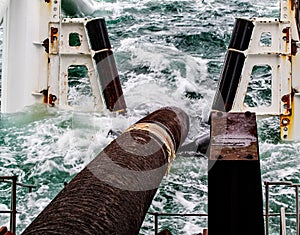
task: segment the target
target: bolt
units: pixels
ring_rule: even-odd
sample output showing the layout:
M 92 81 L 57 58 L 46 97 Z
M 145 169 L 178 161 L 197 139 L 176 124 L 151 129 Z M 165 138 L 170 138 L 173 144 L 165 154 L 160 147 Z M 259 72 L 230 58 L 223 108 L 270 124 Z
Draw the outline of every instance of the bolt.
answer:
M 219 160 L 223 159 L 223 157 L 224 156 L 220 155 L 216 158 Z
M 287 125 L 289 124 L 290 120 L 288 118 L 284 118 L 283 120 L 282 118 L 282 125 L 286 126 Z
M 249 160 L 253 159 L 255 157 L 250 154 L 248 154 L 245 158 Z
M 246 117 L 250 117 L 251 116 L 251 112 L 250 111 L 246 111 L 245 114 Z

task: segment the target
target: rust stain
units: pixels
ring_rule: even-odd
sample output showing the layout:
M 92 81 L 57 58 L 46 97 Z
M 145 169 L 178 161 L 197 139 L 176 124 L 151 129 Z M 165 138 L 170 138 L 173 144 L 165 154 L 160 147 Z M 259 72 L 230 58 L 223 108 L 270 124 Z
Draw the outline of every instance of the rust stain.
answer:
M 58 53 L 59 35 L 59 31 L 57 27 L 51 27 L 50 30 L 50 48 L 51 48 L 50 52 L 54 54 L 57 54 Z
M 294 102 L 293 95 L 290 95 L 290 102 L 291 102 L 289 111 L 288 115 L 283 114 L 281 115 L 280 116 L 280 123 L 281 139 L 286 140 L 292 139 L 291 138 L 293 134 L 293 126 L 294 114 L 293 110 L 294 106 Z
M 58 28 L 52 27 L 51 28 L 51 43 L 53 43 L 58 40 Z
M 291 108 L 292 110 L 291 105 L 291 95 L 289 94 L 285 94 L 287 95 L 282 96 L 281 100 L 284 104 L 284 107 L 285 111 L 284 115 L 290 115 L 291 113 Z
M 295 6 L 295 0 L 289 0 L 289 5 L 291 6 L 291 10 L 294 10 Z
M 45 3 L 47 3 L 48 8 L 50 14 L 52 11 L 52 0 L 45 0 Z
M 210 160 L 258 160 L 258 143 L 257 136 L 256 117 L 254 113 L 247 112 L 245 113 L 231 113 L 215 112 L 212 113 L 211 126 L 211 139 L 210 156 Z
M 55 95 L 51 94 L 49 96 L 49 104 L 51 107 L 55 106 L 55 102 L 57 99 L 57 97 Z
M 287 35 L 285 37 L 286 43 L 289 43 L 290 41 L 290 27 L 285 27 L 287 28 L 284 28 L 282 32 Z
M 42 94 L 43 94 L 43 103 L 47 104 L 48 102 L 48 89 L 45 89 L 39 92 Z

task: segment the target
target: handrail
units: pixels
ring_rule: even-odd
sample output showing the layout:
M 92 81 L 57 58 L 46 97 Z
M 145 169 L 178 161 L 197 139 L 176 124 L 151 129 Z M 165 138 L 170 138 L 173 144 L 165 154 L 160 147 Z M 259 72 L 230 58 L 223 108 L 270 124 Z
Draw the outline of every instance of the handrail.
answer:
M 289 215 L 290 216 L 296 216 L 296 229 L 297 233 L 295 234 L 299 235 L 300 229 L 299 207 L 299 188 L 300 184 L 291 182 L 292 181 L 276 181 L 272 182 L 268 181 L 264 181 L 265 189 L 265 213 L 266 219 L 265 217 L 266 231 L 266 235 L 269 235 L 269 217 L 274 214 L 269 214 L 269 186 L 283 186 L 294 187 L 295 189 L 295 193 L 296 203 L 295 201 L 296 207 L 296 212 L 294 213 L 286 213 L 284 212 L 285 216 L 284 214 L 285 217 Z M 280 215 L 276 214 L 276 216 L 282 216 L 282 211 L 280 211 Z
M 189 217 L 197 216 L 202 217 L 208 217 L 208 214 L 204 213 L 163 213 L 153 212 L 149 212 L 147 213 L 154 216 L 154 234 L 157 235 L 158 233 L 158 217 L 161 216 L 169 216 L 174 217 L 172 216 Z
M 11 201 L 10 210 L 4 210 L 0 211 L 1 214 L 10 214 L 10 231 L 14 234 L 16 234 L 16 214 L 18 213 L 16 207 L 16 202 L 17 194 L 16 190 L 17 186 L 20 186 L 25 187 L 29 189 L 29 192 L 32 192 L 32 189 L 37 187 L 34 185 L 25 184 L 17 182 L 17 176 L 13 175 L 15 176 L 0 176 L 0 183 L 6 183 L 11 184 Z
M 0 212 L 3 213 L 9 213 L 10 215 L 10 230 L 14 235 L 16 232 L 16 216 L 17 212 L 16 207 L 16 190 L 17 176 L 0 176 L 0 182 L 9 183 L 11 184 L 11 201 L 10 210 L 2 211 Z
M 265 199 L 265 214 L 264 214 L 266 226 L 266 235 L 270 234 L 269 233 L 269 217 L 279 217 L 280 215 L 281 221 L 281 225 L 284 227 L 280 230 L 282 230 L 282 234 L 280 235 L 286 235 L 286 231 L 284 232 L 283 233 L 283 229 L 286 230 L 286 227 L 285 222 L 283 223 L 283 219 L 285 221 L 287 217 L 295 216 L 296 218 L 297 230 L 297 235 L 298 235 L 300 230 L 299 205 L 299 190 L 300 184 L 291 182 L 292 181 L 264 181 L 266 198 Z M 282 211 L 285 208 L 281 209 L 280 213 L 269 213 L 269 186 L 284 186 L 293 187 L 295 188 L 296 204 L 296 212 L 293 213 Z M 154 227 L 155 235 L 158 234 L 158 217 L 161 216 L 171 216 L 169 217 L 178 216 L 184 217 L 191 216 L 208 217 L 208 214 L 202 213 L 165 213 L 153 212 L 149 212 L 147 213 L 154 216 Z
M 26 184 L 18 182 L 16 182 L 17 187 L 18 186 L 21 186 L 27 188 L 28 188 L 29 192 L 29 193 L 33 191 L 31 190 L 37 187 L 34 185 Z M 12 181 L 8 180 L 7 178 L 11 176 L 0 176 L 0 182 L 2 182 L 12 184 Z

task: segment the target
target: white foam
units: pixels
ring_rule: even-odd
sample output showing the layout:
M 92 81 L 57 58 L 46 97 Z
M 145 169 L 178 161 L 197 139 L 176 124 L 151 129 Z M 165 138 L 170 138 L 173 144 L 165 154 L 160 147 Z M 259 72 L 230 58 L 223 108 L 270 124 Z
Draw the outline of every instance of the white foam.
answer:
M 111 116 L 107 113 L 89 113 L 54 111 L 28 110 L 18 117 L 17 126 L 12 122 L 8 132 L 13 134 L 4 138 L 5 147 L 0 146 L 1 156 L 1 171 L 6 174 L 17 173 L 21 182 L 37 184 L 37 191 L 28 195 L 23 193 L 24 189 L 18 189 L 18 195 L 24 195 L 18 202 L 18 208 L 26 214 L 17 221 L 23 229 L 43 209 L 63 186 L 64 180 L 68 181 L 114 138 L 106 136 L 109 130 L 124 130 L 133 123 L 147 114 L 163 106 L 170 105 L 175 105 L 182 108 L 189 114 L 192 124 L 188 139 L 191 140 L 208 129 L 200 124 L 204 120 L 208 120 L 210 109 L 216 86 L 216 81 L 208 79 L 207 63 L 213 61 L 221 62 L 222 58 L 204 59 L 178 49 L 171 43 L 164 41 L 166 36 L 176 36 L 191 33 L 199 33 L 214 30 L 222 37 L 228 36 L 228 30 L 233 24 L 234 18 L 230 11 L 236 2 L 227 2 L 210 0 L 180 1 L 187 6 L 191 7 L 196 14 L 174 13 L 167 16 L 159 13 L 150 12 L 151 16 L 141 15 L 139 11 L 154 6 L 162 6 L 174 3 L 174 0 L 119 0 L 107 2 L 103 0 L 91 1 L 82 1 L 93 5 L 91 14 L 102 13 L 109 19 L 116 19 L 121 16 L 132 16 L 133 22 L 126 28 L 119 29 L 132 33 L 133 37 L 125 38 L 114 35 L 116 43 L 121 45 L 115 49 L 116 59 L 120 55 L 126 55 L 125 66 L 116 64 L 121 67 L 120 73 L 124 79 L 123 89 L 128 108 L 127 116 Z M 206 212 L 207 194 L 207 169 L 207 161 L 203 159 L 183 159 L 177 158 L 173 164 L 169 176 L 164 179 L 157 195 L 151 207 L 154 211 L 179 213 L 190 212 L 202 213 Z M 291 179 L 293 175 L 298 173 L 300 169 L 297 156 L 300 152 L 300 144 L 277 144 L 261 143 L 260 148 L 262 159 L 263 179 Z M 201 227 L 192 219 L 178 220 L 178 226 L 181 226 L 181 234 L 201 233 Z M 265 3 L 255 0 L 248 1 L 244 0 L 239 2 L 255 3 L 260 14 L 266 11 L 270 12 L 274 10 L 275 0 Z M 148 27 L 150 22 L 160 27 L 167 25 L 168 29 L 150 33 L 138 33 Z M 208 25 L 202 26 L 201 14 L 211 12 L 210 24 L 213 20 L 214 28 Z M 185 97 L 185 91 L 200 93 L 204 98 L 191 100 Z M 81 96 L 71 90 L 70 94 L 74 99 L 83 101 Z M 147 220 L 144 224 L 149 231 L 153 228 L 153 224 Z M 173 218 L 162 219 L 163 223 L 170 224 Z M 188 25 L 192 22 L 197 22 L 199 27 Z M 225 13 L 222 17 L 213 13 Z M 84 105 L 89 104 L 89 100 L 84 100 Z M 5 168 L 10 165 L 11 169 Z

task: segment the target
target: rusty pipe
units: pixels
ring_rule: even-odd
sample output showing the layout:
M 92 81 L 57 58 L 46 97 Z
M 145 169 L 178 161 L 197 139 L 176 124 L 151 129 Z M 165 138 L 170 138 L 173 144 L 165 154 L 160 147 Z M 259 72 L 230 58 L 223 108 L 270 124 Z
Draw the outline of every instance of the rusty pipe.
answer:
M 158 110 L 145 117 L 129 128 L 109 145 L 86 167 L 74 178 L 27 228 L 22 235 L 35 234 L 51 235 L 56 234 L 89 234 L 93 235 L 98 234 L 138 234 L 145 216 L 160 183 L 167 170 L 169 164 L 174 153 L 186 137 L 189 127 L 188 116 L 180 109 L 173 107 L 167 107 Z

